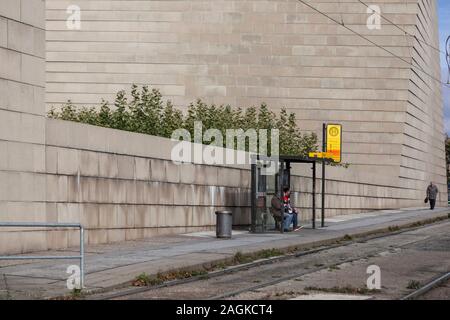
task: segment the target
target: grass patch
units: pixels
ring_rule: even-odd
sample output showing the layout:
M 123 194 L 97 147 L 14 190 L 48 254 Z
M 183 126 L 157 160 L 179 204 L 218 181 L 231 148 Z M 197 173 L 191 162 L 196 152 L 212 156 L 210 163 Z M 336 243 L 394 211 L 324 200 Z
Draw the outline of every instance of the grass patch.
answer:
M 418 281 L 414 280 L 410 280 L 407 286 L 407 289 L 411 289 L 416 290 L 420 288 L 421 287 L 421 283 Z
M 307 293 L 303 291 L 302 292 L 292 291 L 288 291 L 284 292 L 277 292 L 272 296 L 277 298 L 299 296 L 303 295 L 307 295 Z
M 340 270 L 340 267 L 337 265 L 333 265 L 328 268 L 329 271 Z
M 134 286 L 140 287 L 141 286 L 152 286 L 159 285 L 165 282 L 169 281 L 189 278 L 199 276 L 203 279 L 207 279 L 208 278 L 206 270 L 179 270 L 171 272 L 163 273 L 159 273 L 155 276 L 151 276 L 145 273 L 143 273 L 136 277 L 132 284 Z
M 365 295 L 370 294 L 376 292 L 380 292 L 380 290 L 371 290 L 366 287 L 351 287 L 353 286 L 337 287 L 337 286 L 330 288 L 322 288 L 310 286 L 305 288 L 306 291 L 317 291 L 329 293 L 351 294 L 360 294 Z
M 410 227 L 418 227 L 433 223 L 445 220 L 449 218 L 450 218 L 450 214 L 449 212 L 448 217 L 439 217 L 427 219 L 422 221 L 418 221 L 411 224 Z
M 189 271 L 185 270 L 179 270 L 181 271 L 176 271 L 157 275 L 158 279 L 162 280 L 163 282 L 168 281 L 179 279 L 184 279 L 192 277 L 200 276 L 204 276 L 208 273 L 207 272 L 206 270 L 193 270 Z
M 84 295 L 82 291 L 82 289 L 79 289 L 75 288 L 71 291 L 71 295 L 74 299 L 78 299 L 83 297 Z
M 71 290 L 69 294 L 61 296 L 50 298 L 50 300 L 77 300 L 85 298 L 85 297 L 87 294 L 86 292 L 81 289 L 79 289 L 73 288 L 75 289 Z
M 142 274 L 138 275 L 132 283 L 133 286 L 141 287 L 144 286 L 149 286 L 161 284 L 163 282 L 158 276 L 151 276 L 145 273 L 140 273 Z
M 243 252 L 237 251 L 233 257 L 233 262 L 236 264 L 242 264 L 247 263 L 252 261 L 249 256 L 242 253 Z
M 353 239 L 353 237 L 347 234 L 345 234 L 343 238 L 344 241 L 352 241 Z
M 420 221 L 416 222 L 415 222 L 411 224 L 411 227 L 419 227 L 425 225 L 425 223 Z
M 223 269 L 227 268 L 227 264 L 223 262 L 219 262 L 221 263 L 218 263 L 214 265 L 213 265 L 211 269 Z
M 192 270 L 181 270 L 163 273 L 159 273 L 155 276 L 153 276 L 143 273 L 137 276 L 132 282 L 132 286 L 136 286 L 138 287 L 159 285 L 168 281 L 184 279 L 198 276 L 202 279 L 208 279 L 208 271 L 212 271 L 226 268 L 230 266 L 248 263 L 261 259 L 266 259 L 284 254 L 281 250 L 272 248 L 274 249 L 267 249 L 249 254 L 245 254 L 239 251 L 235 253 L 233 257 L 230 261 L 217 263 L 209 267 L 205 267 L 204 269 Z
M 261 259 L 267 259 L 273 257 L 280 256 L 284 254 L 281 250 L 272 248 L 274 249 L 265 249 L 254 253 L 248 254 L 244 254 L 240 251 L 236 252 L 232 260 L 234 262 L 231 264 L 241 264 L 253 262 L 253 261 Z
M 313 265 L 316 267 L 322 267 L 325 265 L 321 263 L 317 263 Z
M 272 249 L 268 249 L 260 251 L 256 253 L 257 259 L 265 259 L 273 257 L 280 256 L 284 254 L 281 250 L 273 248 Z
M 395 232 L 400 230 L 400 227 L 398 226 L 389 226 L 388 230 L 391 232 Z

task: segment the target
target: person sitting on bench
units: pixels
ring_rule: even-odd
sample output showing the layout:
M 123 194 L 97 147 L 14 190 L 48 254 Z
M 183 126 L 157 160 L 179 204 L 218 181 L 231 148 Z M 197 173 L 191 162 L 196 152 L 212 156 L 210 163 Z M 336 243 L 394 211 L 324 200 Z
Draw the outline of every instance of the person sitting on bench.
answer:
M 283 203 L 285 215 L 284 220 L 284 232 L 288 232 L 291 224 L 293 224 L 293 228 L 292 231 L 296 231 L 302 229 L 300 228 L 304 228 L 302 226 L 298 225 L 298 214 L 297 210 L 293 207 L 292 206 L 290 200 L 290 188 L 286 185 L 283 189 Z
M 283 201 L 278 198 L 276 194 L 272 197 L 271 204 L 271 212 L 278 226 L 278 222 L 281 222 L 281 210 L 283 206 L 283 216 L 284 224 L 283 222 L 284 231 L 288 232 L 291 224 L 293 224 L 293 231 L 296 231 L 302 228 L 302 226 L 298 226 L 298 213 L 296 209 L 291 206 L 290 201 L 290 191 L 288 186 L 283 189 Z

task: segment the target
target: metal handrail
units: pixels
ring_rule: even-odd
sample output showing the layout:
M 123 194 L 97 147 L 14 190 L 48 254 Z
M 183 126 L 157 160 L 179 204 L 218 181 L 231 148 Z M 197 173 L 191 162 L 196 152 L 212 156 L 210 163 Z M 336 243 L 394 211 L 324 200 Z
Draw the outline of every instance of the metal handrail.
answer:
M 0 256 L 0 260 L 38 260 L 63 259 L 67 260 L 72 259 L 79 259 L 80 263 L 80 284 L 81 288 L 84 288 L 84 229 L 82 225 L 78 223 L 56 223 L 24 222 L 0 222 L 0 227 L 30 227 L 37 228 L 41 227 L 50 228 L 76 228 L 80 229 L 80 255 L 68 256 L 18 256 L 16 255 Z

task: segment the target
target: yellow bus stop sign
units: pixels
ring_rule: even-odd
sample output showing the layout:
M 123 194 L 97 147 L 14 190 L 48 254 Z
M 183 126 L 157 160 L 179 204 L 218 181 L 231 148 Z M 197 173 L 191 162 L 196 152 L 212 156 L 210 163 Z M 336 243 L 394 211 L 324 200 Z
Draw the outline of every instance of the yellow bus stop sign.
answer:
M 326 128 L 326 143 L 327 147 L 326 151 L 327 157 L 331 159 L 336 163 L 340 163 L 341 161 L 342 138 L 342 126 L 338 124 L 328 124 Z

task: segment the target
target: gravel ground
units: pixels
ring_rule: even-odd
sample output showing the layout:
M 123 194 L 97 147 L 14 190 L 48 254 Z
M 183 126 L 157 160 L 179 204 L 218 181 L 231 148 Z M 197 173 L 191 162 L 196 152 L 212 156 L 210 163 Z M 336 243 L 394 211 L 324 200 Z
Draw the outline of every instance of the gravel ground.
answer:
M 450 300 L 450 281 L 447 282 L 435 288 L 424 295 L 417 300 Z
M 413 291 L 415 287 L 426 283 L 437 276 L 450 270 L 450 221 L 403 233 L 347 245 L 313 254 L 272 263 L 236 272 L 181 285 L 153 290 L 120 298 L 121 299 L 202 299 L 215 298 L 256 300 L 275 299 L 398 299 Z M 378 265 L 381 271 L 381 289 L 376 291 L 368 291 L 366 283 L 368 277 L 367 266 Z M 434 290 L 422 298 L 426 299 L 450 299 L 450 289 L 448 284 Z

